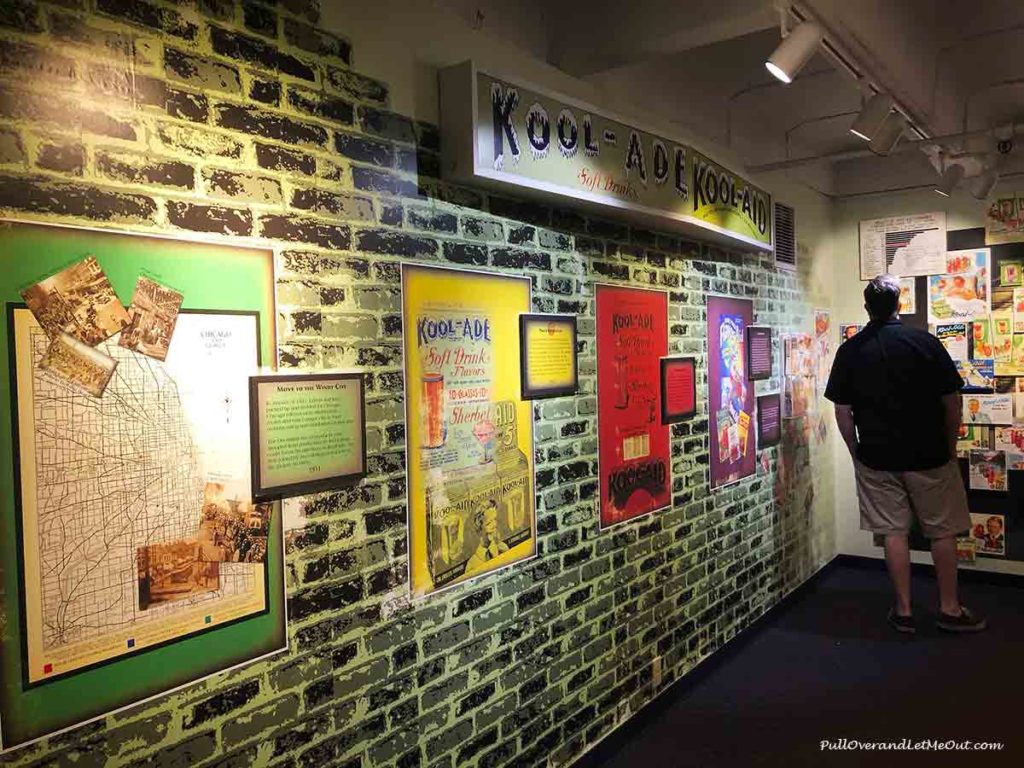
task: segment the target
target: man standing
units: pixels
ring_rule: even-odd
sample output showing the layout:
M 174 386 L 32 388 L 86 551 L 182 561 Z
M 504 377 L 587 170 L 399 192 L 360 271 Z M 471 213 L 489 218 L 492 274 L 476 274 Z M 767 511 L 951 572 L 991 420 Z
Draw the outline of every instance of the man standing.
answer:
M 936 338 L 923 331 L 904 327 L 897 316 L 900 288 L 897 278 L 881 274 L 869 283 L 863 292 L 870 324 L 838 348 L 824 396 L 834 403 L 837 424 L 853 459 L 862 529 L 884 536 L 886 562 L 897 600 L 887 619 L 898 631 L 912 633 L 916 630 L 911 607 L 911 576 L 908 534 L 914 513 L 930 543 L 939 589 L 940 609 L 937 624 L 941 629 L 959 632 L 984 630 L 986 622 L 958 602 L 956 535 L 971 528 L 966 495 L 956 456 L 956 442 L 962 415 L 959 391 L 963 382 L 946 350 Z

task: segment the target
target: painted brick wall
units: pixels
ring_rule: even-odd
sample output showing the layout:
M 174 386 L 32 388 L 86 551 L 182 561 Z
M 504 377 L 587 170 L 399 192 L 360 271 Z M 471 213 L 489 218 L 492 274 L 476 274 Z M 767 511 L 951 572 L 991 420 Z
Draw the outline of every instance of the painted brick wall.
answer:
M 832 470 L 799 423 L 788 423 L 786 444 L 769 452 L 771 470 L 721 492 L 708 492 L 707 413 L 673 428 L 674 508 L 600 534 L 597 529 L 593 285 L 596 279 L 669 289 L 671 350 L 704 356 L 704 293 L 710 291 L 754 298 L 758 321 L 783 329 L 810 330 L 810 310 L 797 275 L 773 270 L 769 258 L 743 256 L 559 209 L 440 183 L 437 128 L 388 111 L 388 86 L 352 69 L 350 41 L 317 28 L 317 1 L 237 2 L 230 0 L 1 0 L 0 5 L 0 213 L 16 217 L 169 233 L 263 237 L 279 248 L 279 329 L 283 367 L 356 367 L 369 373 L 368 428 L 370 475 L 357 489 L 307 498 L 308 526 L 289 541 L 287 559 L 291 652 L 1 758 L 2 765 L 528 766 L 566 763 L 751 623 L 832 556 L 832 512 L 820 502 Z M 401 260 L 486 268 L 531 276 L 536 310 L 579 313 L 582 395 L 536 405 L 539 558 L 410 606 L 407 597 L 399 271 Z M 651 658 L 664 656 L 664 683 L 651 686 Z

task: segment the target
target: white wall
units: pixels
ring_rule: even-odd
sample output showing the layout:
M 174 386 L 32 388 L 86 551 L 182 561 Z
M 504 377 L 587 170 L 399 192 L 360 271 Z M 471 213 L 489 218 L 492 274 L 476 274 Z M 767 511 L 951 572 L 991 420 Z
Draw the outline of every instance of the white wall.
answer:
M 862 293 L 865 283 L 860 280 L 858 256 L 859 235 L 858 224 L 860 220 L 887 216 L 945 210 L 948 230 L 983 227 L 986 204 L 961 191 L 948 198 L 944 198 L 929 190 L 909 192 L 864 196 L 837 201 L 834 206 L 834 247 L 836 255 L 834 262 L 833 304 L 834 308 L 833 325 L 866 322 Z M 860 530 L 852 466 L 837 430 L 833 430 L 833 449 L 837 459 L 835 463 L 835 512 L 837 548 L 840 553 L 880 558 L 883 551 L 873 545 L 871 534 Z M 980 558 L 975 569 L 1024 574 L 1024 563 L 1006 562 L 993 558 Z M 925 553 L 913 553 L 914 562 L 931 563 L 930 556 Z M 996 188 L 993 197 L 1012 189 Z

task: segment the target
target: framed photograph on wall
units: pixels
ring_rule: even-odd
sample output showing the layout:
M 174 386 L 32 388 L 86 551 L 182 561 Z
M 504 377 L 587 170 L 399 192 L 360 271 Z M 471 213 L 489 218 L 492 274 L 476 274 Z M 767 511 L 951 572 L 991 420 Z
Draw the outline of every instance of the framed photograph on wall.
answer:
M 575 315 L 525 313 L 520 315 L 520 344 L 522 400 L 529 400 L 550 398 L 576 394 L 578 387 L 578 375 L 576 349 L 577 337 L 577 323 Z
M 660 361 L 661 393 L 661 424 L 666 425 L 680 422 L 696 414 L 696 382 L 695 359 L 691 357 L 663 357 Z
M 249 378 L 252 494 L 255 499 L 268 499 L 307 494 L 342 487 L 357 481 L 366 474 L 365 413 L 365 389 L 363 373 L 329 373 L 325 374 L 273 375 L 253 376 Z

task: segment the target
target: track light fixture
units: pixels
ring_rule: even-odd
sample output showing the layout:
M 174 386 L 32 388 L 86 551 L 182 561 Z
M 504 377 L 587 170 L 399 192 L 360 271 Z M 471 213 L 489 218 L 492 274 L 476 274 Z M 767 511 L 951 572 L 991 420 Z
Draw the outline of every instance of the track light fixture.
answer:
M 891 153 L 902 137 L 907 124 L 905 117 L 898 112 L 891 112 L 870 140 L 869 149 L 877 155 L 886 156 Z
M 965 173 L 964 167 L 956 162 L 952 164 L 948 164 L 943 172 L 939 181 L 934 190 L 942 196 L 949 197 L 953 191 L 963 178 Z
M 822 38 L 821 28 L 815 23 L 808 21 L 804 21 L 791 31 L 789 35 L 785 37 L 766 62 L 765 66 L 771 74 L 784 83 L 790 83 L 817 50 Z
M 970 187 L 970 192 L 975 199 L 984 200 L 988 198 L 999 178 L 999 174 L 995 167 L 988 167 L 980 174 L 972 179 Z
M 884 92 L 877 92 L 865 104 L 850 128 L 851 133 L 866 141 L 872 141 L 882 128 L 894 108 L 894 100 L 890 95 Z

